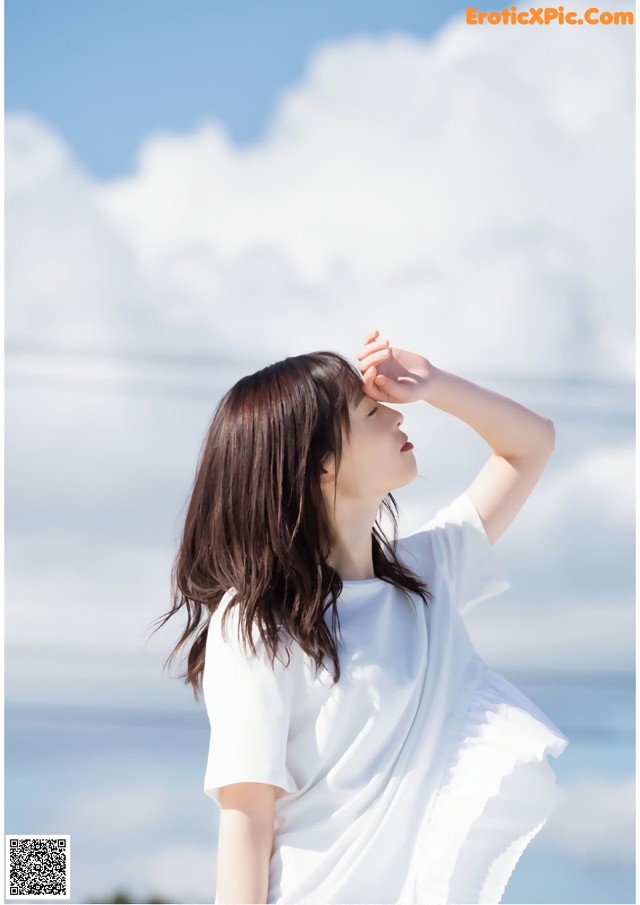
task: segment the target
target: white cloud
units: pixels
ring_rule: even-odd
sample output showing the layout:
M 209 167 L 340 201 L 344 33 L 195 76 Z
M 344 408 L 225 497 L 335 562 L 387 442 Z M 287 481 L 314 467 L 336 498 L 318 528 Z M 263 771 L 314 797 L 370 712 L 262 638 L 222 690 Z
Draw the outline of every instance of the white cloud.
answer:
M 112 228 L 92 199 L 92 178 L 81 169 L 56 134 L 30 114 L 10 114 L 6 122 L 6 326 L 7 340 L 40 339 L 70 345 L 126 344 L 139 336 L 145 325 L 139 311 L 140 299 L 146 293 L 128 240 L 119 230 Z
M 357 343 L 373 318 L 402 346 L 423 334 L 426 350 L 453 367 L 564 369 L 601 367 L 633 374 L 633 207 L 630 189 L 633 177 L 633 35 L 629 28 L 472 30 L 457 16 L 431 42 L 404 35 L 354 38 L 319 48 L 300 83 L 283 93 L 264 139 L 249 148 L 235 148 L 218 122 L 206 122 L 191 134 L 150 135 L 139 151 L 137 170 L 128 177 L 98 184 L 76 165 L 60 139 L 28 115 L 7 117 L 8 270 L 9 334 L 30 331 L 66 339 L 151 334 L 168 338 L 173 328 L 200 346 L 204 337 L 215 351 L 247 348 L 246 317 L 251 316 L 253 348 L 268 357 L 307 347 Z
M 550 599 L 541 593 L 536 597 L 531 591 L 526 597 L 526 588 L 517 584 L 498 598 L 481 601 L 465 617 L 469 632 L 480 655 L 495 668 L 533 670 L 605 670 L 633 672 L 635 661 L 635 612 L 632 600 L 609 596 L 570 597 L 570 580 L 566 579 Z
M 219 123 L 209 122 L 189 135 L 149 135 L 130 177 L 100 184 L 75 161 L 60 137 L 27 113 L 6 117 L 7 339 L 127 347 L 209 348 L 216 359 L 243 358 L 258 362 L 314 348 L 337 348 L 353 356 L 369 326 L 379 326 L 401 347 L 416 348 L 448 370 L 633 372 L 633 92 L 633 37 L 630 29 L 470 29 L 458 16 L 430 42 L 404 35 L 346 40 L 318 49 L 302 80 L 282 96 L 264 139 L 248 148 L 235 148 Z M 29 646 L 43 659 L 47 643 L 70 654 L 86 648 L 96 655 L 96 677 L 114 654 L 135 659 L 140 622 L 165 610 L 170 546 L 195 464 L 195 458 L 220 386 L 199 407 L 127 394 L 100 398 L 95 380 L 128 382 L 136 369 L 119 362 L 17 362 L 8 357 L 8 378 L 29 366 L 47 380 L 59 376 L 77 381 L 74 394 L 32 393 L 7 385 L 8 649 Z M 632 425 L 619 443 L 607 435 L 578 442 L 579 434 L 557 422 L 564 446 L 500 547 L 516 593 L 531 587 L 558 593 L 554 625 L 572 641 L 570 659 L 581 663 L 597 637 L 604 662 L 629 657 L 629 558 Z M 471 477 L 480 443 L 471 430 L 438 413 L 405 412 L 423 469 L 432 480 L 458 482 L 464 468 Z M 155 579 L 138 553 L 151 545 L 157 548 Z M 576 585 L 585 599 L 585 621 L 574 635 L 576 616 Z M 420 515 L 412 488 L 406 496 L 406 521 Z M 602 609 L 607 588 L 617 600 L 608 623 Z M 533 625 L 530 630 L 551 658 L 553 650 Z
M 184 647 L 166 667 L 165 662 L 186 624 L 185 610 L 154 633 L 155 620 L 170 608 L 170 554 L 166 552 L 123 547 L 107 556 L 76 562 L 70 554 L 60 574 L 48 568 L 31 575 L 26 565 L 7 576 L 5 628 L 9 641 L 6 654 L 6 695 L 11 702 L 50 705 L 90 703 L 97 707 L 184 709 L 191 703 L 196 707 L 192 692 L 176 678 L 184 669 Z
M 517 573 L 524 596 L 527 586 L 536 589 L 534 593 L 560 600 L 584 594 L 617 595 L 633 586 L 633 567 L 635 510 L 632 489 L 634 484 L 635 454 L 633 443 L 603 445 L 601 441 L 586 448 L 574 449 L 561 465 L 549 469 L 517 517 L 500 548 L 500 553 Z
M 492 361 L 496 367 L 591 368 L 595 355 L 603 366 L 632 372 L 633 215 L 630 188 L 633 170 L 632 33 L 622 28 L 579 30 L 537 29 L 471 30 L 458 18 L 429 43 L 405 36 L 353 39 L 321 48 L 309 63 L 303 81 L 282 96 L 264 140 L 247 149 L 234 149 L 219 124 L 205 124 L 192 135 L 151 136 L 141 150 L 135 174 L 94 188 L 105 213 L 128 238 L 147 272 L 170 286 L 194 319 L 207 325 L 214 343 L 223 336 L 237 346 L 244 340 L 244 319 L 226 317 L 227 310 L 253 315 L 264 326 L 263 341 L 271 354 L 309 345 L 310 335 L 323 345 L 337 337 L 331 314 L 340 311 L 344 337 L 359 336 L 372 315 L 401 345 L 422 330 L 432 354 L 467 367 Z M 268 315 L 275 297 L 281 315 L 276 332 Z M 616 223 L 616 228 L 602 231 L 602 222 Z
M 154 620 L 170 608 L 170 573 L 173 551 L 167 544 L 154 546 L 118 541 L 117 529 L 104 543 L 97 528 L 84 541 L 75 531 L 44 534 L 36 534 L 40 557 L 37 568 L 33 565 L 33 534 L 11 542 L 6 586 L 7 692 L 10 701 L 81 704 L 85 698 L 97 705 L 179 708 L 192 700 L 192 692 L 174 678 L 184 667 L 185 648 L 163 672 L 164 662 L 187 622 L 184 609 L 153 635 Z M 628 552 L 623 538 L 633 535 L 631 513 L 619 499 L 629 464 L 628 453 L 613 449 L 610 453 L 586 452 L 536 491 L 500 544 L 498 557 L 513 586 L 506 593 L 480 603 L 464 618 L 479 654 L 497 669 L 633 670 L 635 661 L 635 612 L 631 578 L 625 580 Z M 444 497 L 435 498 L 428 482 L 418 480 L 397 495 L 401 505 L 401 534 L 415 529 Z M 453 446 L 450 438 L 442 439 L 439 470 L 446 472 L 445 451 Z M 591 511 L 596 513 L 602 549 L 593 543 Z M 149 514 L 130 512 L 141 536 Z M 472 475 L 471 464 L 457 466 Z M 450 497 L 463 488 L 451 485 Z M 623 573 L 621 579 L 611 575 L 616 568 Z M 599 570 L 608 572 L 604 580 L 598 576 Z M 96 499 L 86 501 L 89 512 Z

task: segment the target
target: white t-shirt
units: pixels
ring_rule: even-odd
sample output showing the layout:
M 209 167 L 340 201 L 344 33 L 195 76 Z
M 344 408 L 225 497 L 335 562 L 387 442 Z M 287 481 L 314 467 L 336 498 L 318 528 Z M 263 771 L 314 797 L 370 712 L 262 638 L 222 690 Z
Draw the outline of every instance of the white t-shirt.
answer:
M 211 733 L 203 791 L 217 802 L 219 786 L 246 781 L 277 785 L 275 833 L 269 872 L 268 903 L 401 903 L 498 902 L 520 855 L 560 800 L 559 789 L 545 755 L 562 753 L 569 739 L 524 694 L 484 664 L 473 647 L 461 616 L 475 604 L 510 587 L 470 497 L 464 491 L 416 532 L 399 540 L 396 555 L 416 574 L 425 579 L 434 596 L 428 607 L 413 593 L 415 608 L 400 590 L 378 578 L 345 582 L 339 601 L 341 679 L 334 687 L 331 662 L 315 674 L 315 664 L 287 635 L 291 660 L 281 651 L 273 672 L 256 627 L 253 635 L 259 656 L 247 657 L 237 636 L 237 607 L 232 607 L 223 639 L 220 628 L 222 611 L 235 592 L 231 588 L 212 617 L 207 638 L 203 686 Z M 324 616 L 330 629 L 331 609 Z

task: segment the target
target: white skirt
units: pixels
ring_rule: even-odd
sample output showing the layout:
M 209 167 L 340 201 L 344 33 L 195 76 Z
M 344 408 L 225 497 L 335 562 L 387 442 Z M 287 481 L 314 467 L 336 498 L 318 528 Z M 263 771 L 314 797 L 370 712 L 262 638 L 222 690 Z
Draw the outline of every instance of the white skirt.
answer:
M 425 905 L 475 905 L 499 903 L 516 865 L 528 844 L 541 829 L 564 796 L 546 756 L 550 754 L 556 757 L 567 747 L 568 739 L 530 699 L 501 675 L 486 667 L 471 698 L 452 713 L 443 733 L 441 783 L 426 811 L 416 838 L 409 871 L 398 902 Z

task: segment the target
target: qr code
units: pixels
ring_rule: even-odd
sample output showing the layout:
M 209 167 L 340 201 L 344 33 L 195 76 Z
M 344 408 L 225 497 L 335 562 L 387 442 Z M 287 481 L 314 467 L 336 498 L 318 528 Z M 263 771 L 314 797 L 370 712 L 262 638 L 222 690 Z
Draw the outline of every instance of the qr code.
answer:
M 70 899 L 69 875 L 70 857 L 70 836 L 42 835 L 37 836 L 19 835 L 6 835 L 5 863 L 8 867 L 5 894 L 8 900 L 23 898 Z

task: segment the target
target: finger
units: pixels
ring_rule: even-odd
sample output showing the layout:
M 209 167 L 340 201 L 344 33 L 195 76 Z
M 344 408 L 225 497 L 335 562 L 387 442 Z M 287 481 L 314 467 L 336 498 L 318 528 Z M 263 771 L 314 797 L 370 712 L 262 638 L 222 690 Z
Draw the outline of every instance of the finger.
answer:
M 391 352 L 390 348 L 386 347 L 376 351 L 368 352 L 359 359 L 364 362 L 364 366 L 367 367 L 389 359 Z
M 365 341 L 365 343 L 372 341 L 375 337 L 379 335 L 379 331 L 376 329 L 370 332 L 367 337 Z
M 363 382 L 372 382 L 376 375 L 376 365 L 371 365 L 364 371 L 362 379 L 363 379 Z
M 364 373 L 363 380 L 367 394 L 373 399 L 381 401 L 387 401 L 393 398 L 388 391 L 388 382 L 379 380 L 382 375 L 377 374 L 375 365 L 371 365 Z
M 375 378 L 377 374 L 375 364 L 366 369 L 363 375 L 362 379 L 365 386 L 366 391 L 370 394 L 374 390 L 375 386 Z
M 370 343 L 359 351 L 356 357 L 360 360 L 377 351 L 389 346 L 389 341 L 381 339 Z

